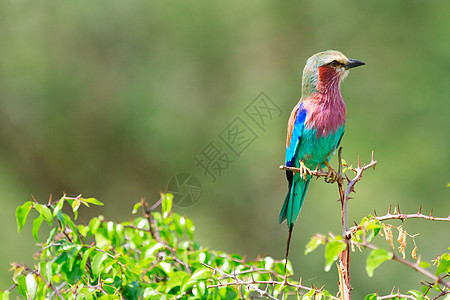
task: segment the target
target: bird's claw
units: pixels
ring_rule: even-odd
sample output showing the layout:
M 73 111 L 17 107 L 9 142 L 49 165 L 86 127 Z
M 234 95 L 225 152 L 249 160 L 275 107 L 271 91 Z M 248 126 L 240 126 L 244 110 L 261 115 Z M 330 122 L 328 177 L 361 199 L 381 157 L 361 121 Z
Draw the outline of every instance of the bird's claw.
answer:
M 325 178 L 325 182 L 329 183 L 333 183 L 337 181 L 338 177 L 337 172 L 333 169 L 329 169 L 326 177 Z
M 338 177 L 338 173 L 334 170 L 328 162 L 325 162 L 325 166 L 326 165 L 328 169 L 327 176 L 325 178 L 325 182 L 329 183 L 333 183 L 337 181 Z
M 305 165 L 303 161 L 300 161 L 300 165 L 299 170 L 300 168 L 299 174 L 300 172 L 300 177 L 304 180 L 306 180 L 306 178 L 308 175 L 312 175 L 312 174 L 311 170 L 307 167 Z

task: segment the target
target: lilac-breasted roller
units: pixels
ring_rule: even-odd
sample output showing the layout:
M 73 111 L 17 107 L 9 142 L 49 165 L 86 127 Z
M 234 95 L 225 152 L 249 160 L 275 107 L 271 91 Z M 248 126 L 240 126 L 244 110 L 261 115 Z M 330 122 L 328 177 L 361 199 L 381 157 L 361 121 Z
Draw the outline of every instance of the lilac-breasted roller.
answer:
M 340 82 L 347 76 L 349 69 L 366 64 L 358 60 L 349 59 L 340 52 L 330 50 L 318 53 L 309 58 L 303 71 L 302 86 L 302 97 L 292 111 L 288 122 L 285 165 L 291 167 L 301 168 L 301 172 L 295 174 L 291 171 L 286 171 L 288 183 L 288 192 L 279 217 L 280 224 L 286 219 L 289 230 L 286 253 L 288 255 L 291 233 L 300 211 L 308 188 L 311 177 L 310 169 L 314 169 L 319 166 L 328 168 L 328 174 L 332 179 L 336 179 L 336 173 L 330 165 L 329 160 L 336 150 L 343 136 L 346 122 L 346 107 L 343 101 L 340 90 Z

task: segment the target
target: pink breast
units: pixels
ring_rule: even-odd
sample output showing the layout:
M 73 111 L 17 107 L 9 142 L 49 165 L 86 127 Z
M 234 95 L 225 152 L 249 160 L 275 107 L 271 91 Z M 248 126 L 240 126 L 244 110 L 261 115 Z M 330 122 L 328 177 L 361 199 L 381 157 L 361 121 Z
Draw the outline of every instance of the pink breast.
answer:
M 345 125 L 346 119 L 346 107 L 343 101 L 339 88 L 336 90 L 329 90 L 325 93 L 319 93 L 315 94 L 311 97 L 304 100 L 303 105 L 308 112 L 305 123 L 307 129 L 315 129 L 317 132 L 317 136 L 326 136 L 334 132 L 339 128 Z

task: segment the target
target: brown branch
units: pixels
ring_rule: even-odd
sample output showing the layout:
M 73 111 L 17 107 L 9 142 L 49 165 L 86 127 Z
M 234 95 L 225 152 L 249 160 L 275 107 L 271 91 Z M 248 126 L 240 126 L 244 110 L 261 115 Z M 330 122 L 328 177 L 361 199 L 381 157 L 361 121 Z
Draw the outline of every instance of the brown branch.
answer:
M 201 264 L 205 266 L 210 269 L 215 273 L 218 273 L 222 275 L 222 279 L 226 278 L 234 280 L 230 282 L 222 282 L 218 279 L 215 279 L 220 283 L 216 284 L 208 285 L 207 288 L 223 287 L 230 286 L 247 286 L 252 289 L 259 293 L 263 298 L 263 296 L 267 297 L 271 299 L 278 299 L 273 296 L 253 285 L 275 285 L 288 286 L 293 288 L 296 290 L 304 290 L 308 291 L 315 290 L 314 288 L 303 286 L 301 282 L 301 277 L 298 284 L 294 284 L 290 282 L 286 279 L 282 281 L 268 280 L 263 281 L 255 280 L 251 276 L 251 280 L 243 281 L 236 277 L 237 274 L 228 274 L 218 269 L 204 263 Z M 339 298 L 332 296 L 331 295 L 331 299 L 338 300 Z
M 339 256 L 339 263 L 338 267 L 340 270 L 340 281 L 339 283 L 342 299 L 349 300 L 351 296 L 350 293 L 351 290 L 349 265 L 350 261 L 350 243 L 351 235 L 348 231 L 348 200 L 350 200 L 350 194 L 355 191 L 355 185 L 362 177 L 364 171 L 370 168 L 374 168 L 377 163 L 374 159 L 374 153 L 372 150 L 371 161 L 367 164 L 361 165 L 359 155 L 358 158 L 358 163 L 356 168 L 348 167 L 348 169 L 353 171 L 357 174 L 355 176 L 351 181 L 342 171 L 343 163 L 341 155 L 342 151 L 342 147 L 340 147 L 338 151 L 338 161 L 339 165 L 336 182 L 338 186 L 341 205 L 341 209 L 342 231 L 343 237 L 347 243 L 347 247 Z M 322 177 L 329 177 L 329 173 L 321 170 L 319 166 L 314 170 L 310 170 L 310 175 L 317 178 Z M 282 165 L 279 168 L 283 170 L 288 170 L 296 173 L 301 171 L 301 168 L 290 167 Z M 345 187 L 345 180 L 348 182 L 347 187 Z
M 312 176 L 319 177 L 326 177 L 330 175 L 326 172 L 320 169 L 316 168 L 315 170 L 310 170 Z M 296 173 L 300 172 L 300 168 L 285 166 L 286 165 L 281 165 L 278 167 L 282 170 L 287 170 Z
M 348 228 L 348 202 L 349 198 L 344 189 L 345 189 L 343 173 L 342 166 L 342 147 L 340 147 L 338 151 L 338 177 L 337 181 L 340 198 L 341 206 L 341 216 L 342 228 L 343 236 L 347 243 L 347 246 L 345 250 L 339 254 L 339 262 L 338 266 L 339 276 L 339 289 L 344 300 L 350 300 L 351 298 L 350 269 L 350 244 L 348 243 L 351 238 L 345 235 Z M 358 165 L 359 163 L 359 156 L 358 158 Z
M 392 214 L 391 213 L 391 208 L 386 215 L 380 216 L 376 216 L 376 211 L 375 214 L 375 218 L 380 221 L 382 221 L 394 219 L 398 219 L 402 221 L 403 221 L 407 219 L 417 218 L 429 220 L 434 221 L 445 221 L 450 222 L 450 215 L 447 217 L 436 217 L 432 216 L 431 211 L 429 215 L 423 215 L 421 211 L 421 207 L 420 207 L 418 212 L 414 214 L 401 214 L 400 212 Z
M 351 194 L 349 193 L 355 192 L 354 186 L 362 177 L 364 171 L 370 168 L 374 169 L 377 163 L 378 162 L 374 160 L 374 154 L 372 150 L 371 162 L 368 165 L 364 164 L 361 168 L 359 156 L 358 157 L 358 164 L 357 168 L 350 168 L 350 169 L 356 172 L 356 175 L 351 181 L 349 180 L 347 188 L 345 192 L 345 197 L 348 201 L 350 199 L 349 195 Z
M 377 300 L 388 299 L 397 299 L 395 298 L 402 299 L 412 299 L 414 300 L 418 298 L 413 297 L 415 296 L 407 295 L 398 293 L 392 294 L 391 292 L 391 294 L 383 296 L 377 296 Z
M 38 265 L 39 266 L 35 269 L 33 269 L 29 268 L 26 264 L 21 265 L 19 264 L 14 264 L 14 267 L 18 268 L 19 267 L 23 267 L 24 269 L 25 270 L 30 273 L 39 276 L 46 285 L 51 288 L 51 289 L 60 299 L 64 299 L 64 298 L 59 290 L 56 288 L 42 276 L 40 270 L 40 266 Z M 11 290 L 17 286 L 17 284 L 16 284 L 12 286 L 7 290 L 11 289 Z
M 158 228 L 155 221 L 152 218 L 151 211 L 155 208 L 162 202 L 162 194 L 158 202 L 153 206 L 149 209 L 146 201 L 143 197 L 141 200 L 141 204 L 143 212 L 144 215 L 147 220 L 149 225 L 149 229 L 152 236 L 154 240 L 160 241 L 161 239 L 160 237 Z M 155 230 L 153 230 L 153 227 L 155 227 Z
M 441 292 L 440 294 L 433 298 L 433 300 L 435 300 L 447 294 L 450 294 L 450 290 L 446 291 L 441 291 Z
M 443 281 L 443 278 L 436 276 L 420 266 L 418 262 L 414 263 L 413 263 L 398 256 L 393 253 L 392 260 L 394 260 L 404 264 L 421 273 L 431 279 L 433 282 L 441 284 L 446 287 L 450 289 L 450 282 Z M 380 249 L 374 245 L 367 242 L 363 243 L 353 243 L 357 245 L 359 245 L 373 250 Z

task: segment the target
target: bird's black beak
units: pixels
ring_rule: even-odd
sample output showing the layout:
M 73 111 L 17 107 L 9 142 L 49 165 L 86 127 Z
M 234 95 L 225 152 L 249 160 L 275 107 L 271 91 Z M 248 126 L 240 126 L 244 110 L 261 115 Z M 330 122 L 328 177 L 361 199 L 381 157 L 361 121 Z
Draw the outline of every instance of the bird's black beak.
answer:
M 346 69 L 348 69 L 360 66 L 365 65 L 365 63 L 361 61 L 354 59 L 349 59 L 349 62 L 348 63 L 343 65 Z

